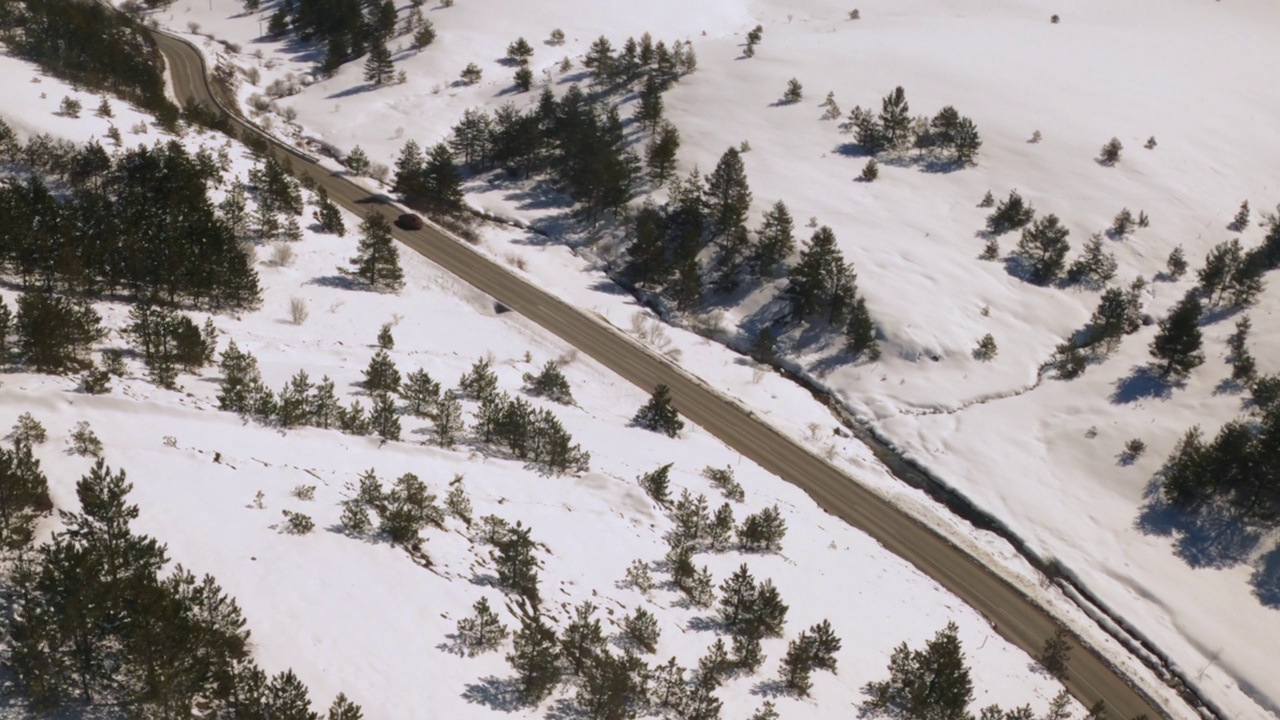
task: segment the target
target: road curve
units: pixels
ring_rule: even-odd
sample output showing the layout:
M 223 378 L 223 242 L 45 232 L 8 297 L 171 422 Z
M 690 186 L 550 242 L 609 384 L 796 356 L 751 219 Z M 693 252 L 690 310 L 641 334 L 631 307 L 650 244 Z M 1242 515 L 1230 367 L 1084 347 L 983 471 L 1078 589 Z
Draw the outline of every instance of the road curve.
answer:
M 909 562 L 987 617 L 998 634 L 1034 656 L 1061 625 L 1020 591 L 933 530 L 920 523 L 738 405 L 628 337 L 528 282 L 466 245 L 430 226 L 414 232 L 393 228 L 397 240 L 557 336 L 648 393 L 659 383 L 670 386 L 676 406 L 683 415 L 767 470 L 804 490 L 826 511 L 872 536 L 889 550 Z M 295 174 L 306 173 L 328 192 L 330 200 L 359 215 L 377 211 L 393 221 L 400 211 L 393 206 L 358 203 L 370 195 L 369 191 L 315 163 L 310 157 L 282 143 L 229 111 L 214 97 L 201 53 L 191 44 L 155 30 L 153 35 L 168 64 L 175 92 L 183 102 L 193 100 L 225 116 L 239 136 L 256 135 L 267 141 L 275 154 L 289 158 Z M 1128 720 L 1143 715 L 1153 719 L 1168 716 L 1154 701 L 1133 687 L 1121 672 L 1095 652 L 1077 647 L 1070 661 L 1068 690 L 1087 707 L 1104 699 L 1110 720 Z

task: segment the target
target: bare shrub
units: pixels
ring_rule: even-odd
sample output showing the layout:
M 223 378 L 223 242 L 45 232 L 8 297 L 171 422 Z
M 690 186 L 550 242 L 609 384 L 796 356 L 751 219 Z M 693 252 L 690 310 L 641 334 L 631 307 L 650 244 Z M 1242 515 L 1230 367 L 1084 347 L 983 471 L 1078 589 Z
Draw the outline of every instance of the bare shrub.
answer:
M 389 169 L 386 165 L 379 163 L 371 163 L 367 176 L 379 182 L 386 182 L 389 173 Z
M 508 265 L 510 265 L 522 271 L 527 271 L 526 263 L 523 257 L 515 254 L 507 254 L 504 258 Z
M 290 301 L 290 316 L 291 322 L 295 325 L 302 325 L 307 319 L 309 315 L 309 311 L 305 300 L 294 296 Z
M 187 23 L 188 31 L 192 34 L 198 34 L 201 27 L 199 23 L 193 21 Z
M 251 66 L 247 68 L 241 68 L 241 72 L 247 82 L 252 85 L 257 85 L 261 79 L 260 70 L 255 66 Z
M 258 93 L 254 93 L 247 98 L 247 103 L 251 109 L 257 112 L 267 112 L 271 107 L 271 103 L 269 99 L 263 95 Z
M 271 247 L 271 253 L 269 258 L 267 264 L 274 267 L 291 267 L 295 258 L 295 253 L 291 244 L 282 242 L 276 242 Z

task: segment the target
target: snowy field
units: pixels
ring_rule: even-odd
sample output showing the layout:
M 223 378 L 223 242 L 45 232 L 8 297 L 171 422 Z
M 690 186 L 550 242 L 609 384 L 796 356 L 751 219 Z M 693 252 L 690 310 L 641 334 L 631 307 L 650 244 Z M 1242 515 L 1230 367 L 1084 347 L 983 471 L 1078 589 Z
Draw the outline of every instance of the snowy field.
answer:
M 502 708 L 508 717 L 541 717 L 549 709 L 509 708 L 501 693 L 511 672 L 499 652 L 468 659 L 448 651 L 448 636 L 477 599 L 486 596 L 510 626 L 499 591 L 478 581 L 492 573 L 486 547 L 470 542 L 458 521 L 426 534 L 425 548 L 436 564 L 429 572 L 389 544 L 353 538 L 336 529 L 345 486 L 371 467 L 386 484 L 403 473 L 414 472 L 441 497 L 459 475 L 478 516 L 492 514 L 533 527 L 533 538 L 545 545 L 542 593 L 552 617 L 564 622 L 572 605 L 591 599 L 611 633 L 622 616 L 642 604 L 658 616 L 662 634 L 656 657 L 693 665 L 716 637 L 700 621 L 711 611 L 686 608 L 671 590 L 657 589 L 650 598 L 616 585 L 632 560 L 661 560 L 670 523 L 641 491 L 634 478 L 660 464 L 674 462 L 672 489 L 719 496 L 699 472 L 705 466 L 730 466 L 747 493 L 737 517 L 777 503 L 789 527 L 781 555 L 701 554 L 718 582 L 745 561 L 759 579 L 772 578 L 790 607 L 787 637 L 827 617 L 843 641 L 838 674 L 817 673 L 812 699 L 774 698 L 784 718 L 842 718 L 854 714 L 864 683 L 882 678 L 891 648 L 904 641 L 918 646 L 950 620 L 956 621 L 975 676 L 975 706 L 1029 704 L 1042 713 L 1057 685 L 1031 668 L 1030 658 L 998 638 L 981 616 L 865 536 L 820 512 L 804 494 L 741 458 L 696 427 L 674 440 L 628 425 L 645 395 L 511 313 L 496 315 L 491 301 L 414 254 L 401 254 L 407 283 L 401 295 L 386 295 L 338 287 L 331 281 L 354 249 L 355 240 L 306 231 L 290 267 L 258 266 L 264 291 L 261 311 L 213 318 L 222 335 L 258 357 L 267 385 L 278 389 L 299 369 L 333 378 L 344 403 L 354 398 L 381 323 L 394 322 L 394 359 L 402 373 L 421 367 L 448 388 L 480 357 L 491 357 L 504 391 L 519 393 L 520 375 L 561 357 L 578 404 L 574 408 L 545 403 L 592 456 L 591 471 L 579 477 L 549 477 L 466 444 L 451 452 L 431 446 L 422 423 L 405 417 L 405 441 L 385 443 L 312 428 L 280 432 L 217 410 L 217 369 L 179 378 L 180 391 L 165 391 L 145 381 L 137 359 L 106 396 L 79 394 L 72 378 L 6 373 L 0 386 L 0 427 L 9 428 L 21 412 L 30 412 L 49 429 L 49 441 L 37 448 L 57 507 L 74 507 L 74 483 L 91 463 L 64 450 L 74 424 L 86 420 L 105 444 L 108 464 L 126 470 L 142 513 L 134 528 L 166 542 L 172 559 L 197 573 L 212 573 L 245 611 L 257 660 L 269 673 L 293 666 L 321 708 L 340 690 L 362 705 L 368 718 L 483 718 Z M 11 58 L 0 56 L 5 120 L 22 135 L 41 130 L 79 142 L 105 135 L 109 122 L 85 112 L 79 120 L 53 116 L 63 95 L 94 108 L 96 97 L 70 89 Z M 760 705 L 786 643 L 765 640 L 766 663 L 759 676 L 733 678 L 721 692 L 727 718 L 746 717 Z M 129 129 L 144 118 L 117 102 L 115 122 L 129 146 L 164 138 L 153 126 L 144 136 Z M 101 346 L 124 348 L 127 305 L 99 303 L 106 325 L 116 330 Z M 303 537 L 283 533 L 282 509 L 312 516 L 317 530 Z M 226 142 L 218 136 L 190 134 L 183 141 L 193 150 Z M 300 326 L 290 321 L 290 302 L 303 300 L 310 315 Z M 779 384 L 774 391 L 805 413 L 793 389 Z M 291 495 L 300 484 L 317 487 L 309 502 Z M 236 146 L 235 172 L 243 176 L 251 165 Z M 807 417 L 822 417 L 810 402 Z M 724 354 L 707 345 L 707 358 Z M 0 289 L 12 306 L 15 293 Z

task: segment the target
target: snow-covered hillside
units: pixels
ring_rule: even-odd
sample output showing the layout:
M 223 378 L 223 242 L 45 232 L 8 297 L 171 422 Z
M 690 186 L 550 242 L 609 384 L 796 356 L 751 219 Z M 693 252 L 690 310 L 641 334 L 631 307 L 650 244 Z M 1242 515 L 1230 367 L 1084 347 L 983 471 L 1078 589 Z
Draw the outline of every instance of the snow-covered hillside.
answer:
M 985 210 L 974 207 L 988 189 L 1001 198 L 1015 187 L 1042 212 L 1062 217 L 1076 251 L 1123 207 L 1148 212 L 1152 226 L 1106 246 L 1120 261 L 1119 281 L 1156 276 L 1172 248 L 1181 244 L 1195 268 L 1212 245 L 1238 235 L 1225 228 L 1242 199 L 1268 209 L 1280 199 L 1274 180 L 1280 149 L 1272 140 L 1280 103 L 1260 73 L 1279 62 L 1280 9 L 1264 0 L 1105 2 L 872 0 L 858 4 L 861 20 L 848 20 L 849 4 L 817 0 L 720 0 L 693 4 L 501 3 L 463 1 L 429 11 L 440 38 L 424 51 L 397 54 L 409 82 L 374 91 L 364 86 L 358 63 L 278 104 L 296 109 L 302 132 L 348 150 L 357 144 L 388 165 L 405 139 L 434 144 L 466 107 L 524 100 L 509 94 L 511 69 L 498 64 L 506 44 L 521 34 L 534 43 L 536 76 L 604 33 L 617 43 L 630 34 L 693 40 L 701 69 L 666 95 L 668 115 L 684 136 L 681 169 L 710 168 L 725 148 L 747 140 L 754 150 L 744 155 L 758 211 L 782 198 L 799 220 L 813 217 L 835 229 L 883 334 L 884 358 L 875 365 L 847 363 L 834 342 L 795 347 L 791 357 L 894 443 L 1001 520 L 1044 556 L 1056 556 L 1110 607 L 1150 638 L 1230 717 L 1280 715 L 1273 638 L 1280 634 L 1280 617 L 1259 590 L 1275 580 L 1275 537 L 1253 535 L 1209 568 L 1142 516 L 1151 477 L 1184 429 L 1199 422 L 1209 432 L 1241 411 L 1241 395 L 1220 391 L 1228 317 L 1205 327 L 1208 360 L 1183 387 L 1152 393 L 1136 379 L 1153 327 L 1126 338 L 1118 353 L 1077 381 L 1037 383 L 1038 369 L 1061 339 L 1084 325 L 1098 300 L 1097 291 L 1035 287 L 1010 275 L 1002 263 L 978 261 Z M 985 142 L 977 167 L 945 174 L 886 163 L 875 183 L 853 183 L 864 161 L 839 151 L 849 141 L 817 106 L 830 90 L 843 109 L 870 105 L 901 84 L 917 114 L 951 104 L 975 120 Z M 601 288 L 592 264 L 517 233 L 499 233 L 486 242 L 497 256 L 520 256 L 533 276 L 626 329 L 635 309 Z M 310 66 L 257 37 L 257 16 L 238 14 L 238 3 L 182 0 L 157 19 L 180 32 L 196 21 L 203 32 L 240 43 L 239 65 L 261 65 L 261 87 L 287 72 L 306 73 Z M 751 372 L 676 331 L 669 342 L 685 349 L 682 362 L 802 434 L 788 407 L 750 382 Z M 476 184 L 468 200 L 479 207 L 556 227 L 557 210 L 526 202 L 518 191 Z M 1263 372 L 1275 372 L 1277 290 L 1270 288 L 1253 311 L 1253 349 Z M 1149 284 L 1145 310 L 1159 318 L 1191 285 L 1187 280 Z M 768 287 L 726 310 L 723 322 L 731 328 L 764 308 Z M 797 105 L 773 107 L 791 76 L 803 82 L 807 98 Z M 1118 166 L 1096 163 L 1099 147 L 1114 135 L 1126 146 Z M 1132 466 L 1116 462 L 1124 441 L 1142 438 L 1150 449 Z M 970 354 L 979 338 L 989 332 L 1000 347 L 995 360 L 981 363 Z M 484 81 L 468 88 L 450 85 L 468 61 L 483 66 Z M 753 59 L 740 59 L 743 34 L 758 22 L 765 33 Z M 563 48 L 540 44 L 554 26 L 566 30 Z M 1240 235 L 1246 247 L 1260 242 L 1258 222 Z M 1003 254 L 1017 240 L 1001 237 Z
M 106 396 L 81 394 L 74 379 L 10 372 L 0 387 L 0 427 L 28 411 L 49 429 L 49 441 L 37 448 L 57 507 L 75 507 L 74 484 L 91 462 L 65 450 L 74 424 L 86 420 L 104 443 L 107 463 L 128 473 L 141 514 L 134 528 L 166 542 L 173 560 L 198 573 L 210 573 L 240 602 L 252 632 L 254 656 L 269 673 L 293 666 L 320 705 L 341 691 L 362 705 L 368 718 L 483 718 L 500 709 L 519 717 L 539 717 L 548 709 L 513 708 L 505 692 L 510 671 L 500 652 L 470 658 L 451 653 L 449 633 L 481 596 L 502 609 L 502 594 L 485 581 L 491 571 L 487 547 L 471 541 L 460 522 L 426 533 L 424 547 L 436 565 L 428 571 L 391 544 L 351 536 L 339 529 L 340 502 L 361 473 L 372 468 L 386 482 L 411 471 L 442 497 L 455 482 L 469 494 L 476 517 L 491 514 L 529 526 L 544 549 L 543 592 L 551 617 L 563 622 L 573 606 L 588 599 L 599 607 L 610 633 L 622 615 L 643 604 L 657 615 L 662 633 L 657 656 L 692 666 L 716 637 L 705 621 L 711 611 L 690 608 L 671 590 L 659 588 L 649 598 L 618 585 L 632 560 L 661 561 L 670 524 L 636 484 L 636 476 L 672 461 L 672 488 L 719 497 L 700 472 L 704 466 L 731 467 L 746 493 L 737 517 L 777 503 L 789 527 L 781 555 L 747 555 L 736 551 L 701 556 L 718 583 L 744 561 L 760 579 L 773 578 L 789 607 L 787 636 L 828 617 L 843 641 L 838 674 L 818 673 L 812 699 L 773 698 L 787 718 L 824 718 L 853 713 L 865 683 L 882 677 L 890 650 L 902 640 L 918 645 L 954 619 L 974 670 L 977 705 L 1030 703 L 1040 712 L 1057 690 L 1055 683 L 1030 667 L 1030 659 L 994 634 L 985 619 L 870 539 L 820 512 L 804 494 L 739 457 L 695 426 L 673 440 L 629 425 L 645 395 L 511 313 L 497 314 L 492 302 L 414 254 L 402 253 L 407 287 L 398 295 L 363 292 L 333 280 L 356 242 L 307 230 L 289 266 L 271 266 L 261 249 L 262 310 L 213 318 L 224 339 L 257 356 L 267 385 L 279 389 L 297 370 L 332 377 L 344 402 L 353 398 L 382 323 L 393 323 L 394 359 L 402 372 L 422 367 L 447 388 L 480 357 L 491 357 L 502 390 L 518 394 L 522 375 L 553 359 L 562 360 L 578 404 L 566 407 L 543 401 L 592 456 L 591 471 L 580 476 L 548 476 L 466 442 L 451 452 L 432 445 L 426 423 L 405 417 L 405 441 L 385 443 L 328 430 L 266 428 L 217 409 L 218 371 L 180 378 L 178 392 L 148 384 L 137 360 Z M 154 126 L 144 136 L 131 129 L 146 118 L 119 106 L 114 119 L 54 117 L 61 97 L 72 96 L 91 108 L 96 98 L 39 74 L 28 65 L 2 56 L 6 120 L 23 135 L 43 131 L 80 142 L 103 135 L 114 122 L 130 146 L 160 139 Z M 733 678 L 721 693 L 727 717 L 746 717 L 763 702 L 786 642 L 766 640 L 767 662 L 759 675 Z M 127 304 L 98 303 L 106 324 L 115 330 L 101 347 L 124 348 Z M 283 509 L 311 516 L 317 529 L 303 536 L 284 533 Z M 190 133 L 182 140 L 192 149 L 223 145 L 219 135 Z M 239 146 L 233 146 L 234 172 L 245 176 L 251 162 Z M 310 316 L 297 324 L 290 305 L 303 302 Z M 795 418 L 822 418 L 813 402 Z M 313 500 L 292 493 L 299 486 L 315 486 Z M 15 291 L 0 289 L 12 306 Z

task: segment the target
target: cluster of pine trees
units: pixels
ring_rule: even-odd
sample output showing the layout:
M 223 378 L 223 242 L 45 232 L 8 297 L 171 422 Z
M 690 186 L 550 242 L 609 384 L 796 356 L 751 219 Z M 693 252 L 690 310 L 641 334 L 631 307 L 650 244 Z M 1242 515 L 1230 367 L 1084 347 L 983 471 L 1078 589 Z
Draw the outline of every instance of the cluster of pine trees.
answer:
M 18 56 L 36 63 L 52 74 L 82 87 L 109 92 L 150 111 L 167 127 L 172 127 L 179 118 L 178 108 L 166 97 L 164 67 L 159 51 L 138 20 L 99 4 L 77 0 L 16 0 L 0 4 L 0 30 L 5 42 Z
M 13 451 L 0 449 L 0 534 L 9 548 L 25 548 L 8 567 L 1 622 L 6 639 L 0 656 L 27 708 L 40 714 L 108 707 L 128 717 L 188 717 L 197 706 L 203 718 L 320 718 L 311 710 L 307 689 L 290 670 L 268 678 L 249 655 L 249 633 L 239 607 L 209 575 L 199 578 L 179 565 L 170 569 L 166 548 L 154 538 L 134 533 L 130 527 L 140 511 L 126 499 L 132 487 L 122 472 L 113 472 L 100 460 L 77 484 L 80 513 L 60 512 L 64 529 L 34 548 L 29 548 L 31 517 L 49 510 L 46 482 L 27 445 L 21 441 Z M 327 715 L 329 720 L 360 720 L 360 708 L 340 694 Z
M 953 106 L 945 106 L 933 117 L 912 117 L 904 89 L 899 86 L 883 99 L 879 114 L 859 106 L 851 111 L 844 128 L 855 133 L 856 143 L 864 154 L 874 156 L 888 152 L 897 153 L 915 149 L 926 157 L 941 158 L 960 166 L 974 164 L 982 142 L 976 126 L 970 118 L 960 115 Z
M 705 299 L 708 281 L 712 291 L 723 293 L 734 291 L 742 282 L 771 282 L 780 277 L 786 277 L 785 296 L 789 299 L 794 321 L 823 322 L 845 331 L 850 351 L 856 356 L 878 357 L 876 331 L 864 299 L 857 292 L 855 269 L 844 259 L 832 230 L 824 226 L 817 228 L 793 265 L 790 260 L 795 251 L 794 222 L 786 205 L 780 201 L 765 212 L 761 226 L 753 232 L 746 227 L 752 197 L 739 148 L 728 148 L 705 181 L 697 170 L 671 188 L 668 201 L 662 205 L 647 204 L 634 215 L 624 272 L 629 281 L 641 287 L 657 290 L 680 310 L 691 310 Z M 772 349 L 772 331 L 765 329 L 761 354 L 768 355 Z
M 189 153 L 178 141 L 140 147 L 111 156 L 94 141 L 64 156 L 58 153 L 37 161 L 56 185 L 51 187 L 41 173 L 31 172 L 25 178 L 9 177 L 0 184 L 0 263 L 0 269 L 28 291 L 57 292 L 82 297 L 111 295 L 170 305 L 189 304 L 213 310 L 252 308 L 259 302 L 258 274 L 239 247 L 231 227 L 216 213 L 208 191 L 221 180 L 220 161 L 208 152 Z

